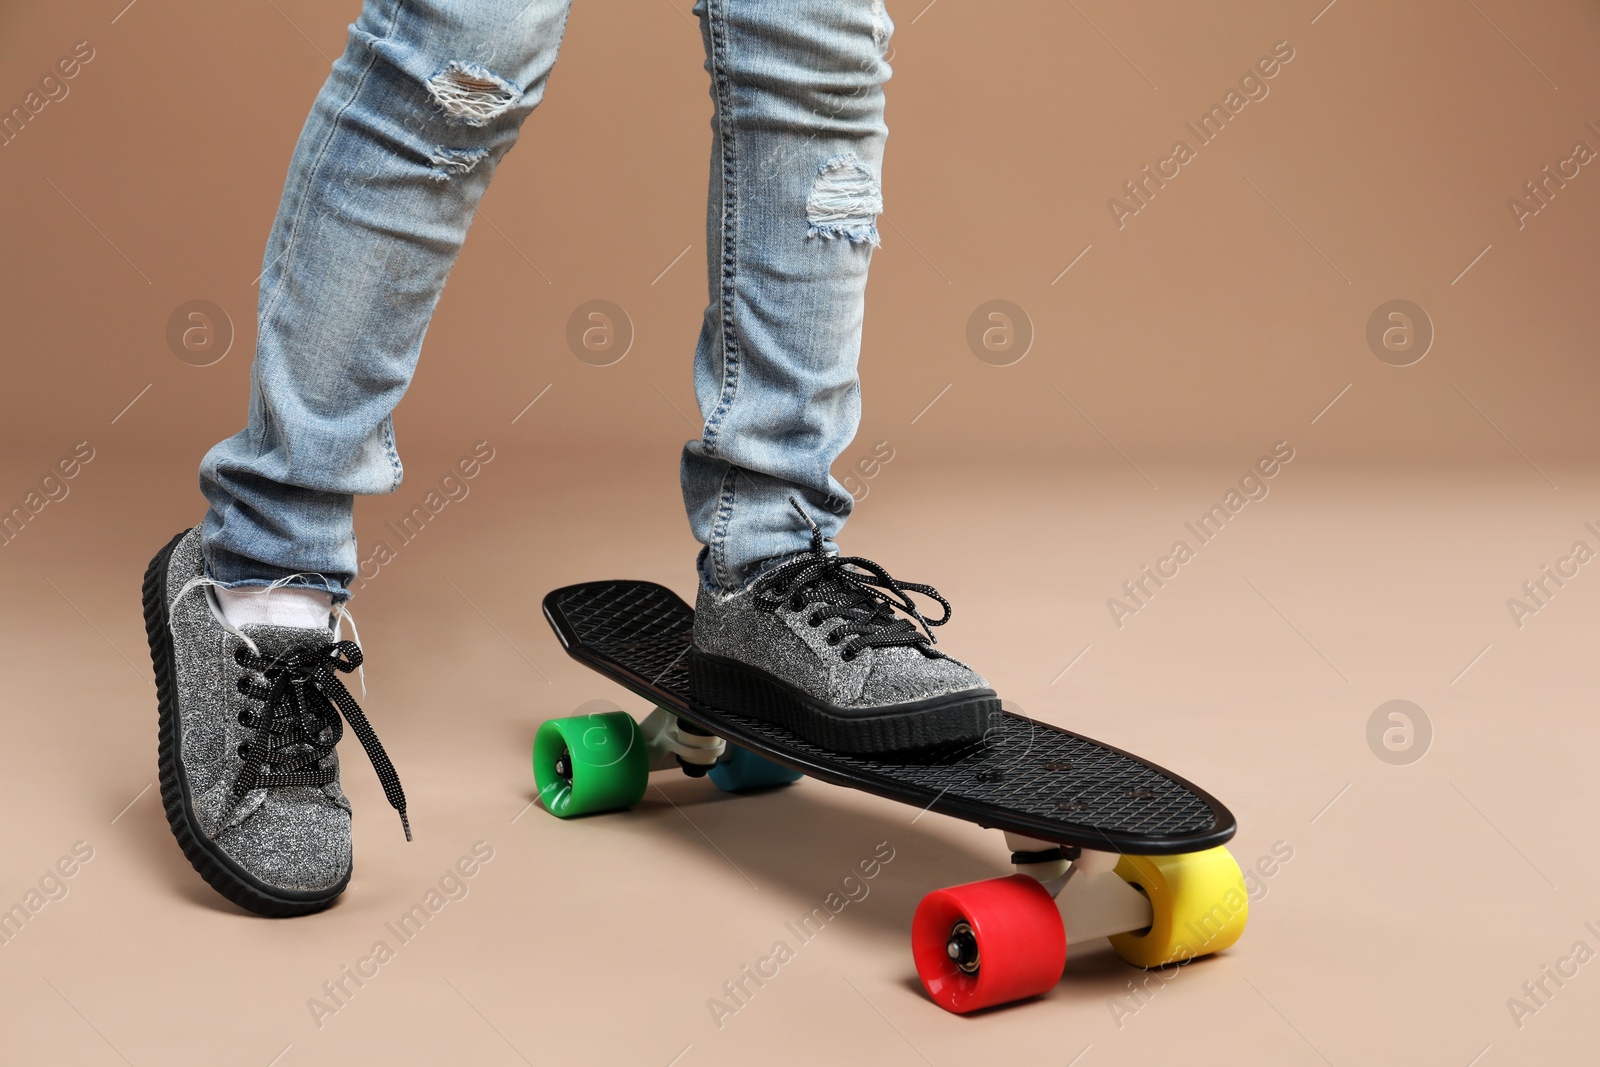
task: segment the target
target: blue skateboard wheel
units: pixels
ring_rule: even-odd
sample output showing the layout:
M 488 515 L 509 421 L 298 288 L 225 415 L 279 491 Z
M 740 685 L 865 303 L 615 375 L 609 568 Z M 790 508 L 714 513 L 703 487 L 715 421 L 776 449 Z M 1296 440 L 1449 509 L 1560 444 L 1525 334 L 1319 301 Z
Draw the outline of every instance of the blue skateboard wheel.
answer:
M 739 793 L 788 784 L 803 777 L 800 773 L 756 755 L 748 750 L 729 744 L 723 756 L 709 771 L 708 776 L 718 788 L 726 792 Z

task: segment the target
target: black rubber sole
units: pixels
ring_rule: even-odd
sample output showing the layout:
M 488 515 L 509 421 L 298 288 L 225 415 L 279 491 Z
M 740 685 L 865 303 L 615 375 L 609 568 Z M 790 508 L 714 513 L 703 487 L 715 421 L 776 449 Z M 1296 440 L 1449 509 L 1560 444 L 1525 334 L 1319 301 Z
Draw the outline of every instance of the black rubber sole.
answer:
M 324 890 L 296 891 L 268 886 L 235 863 L 205 835 L 192 808 L 187 779 L 180 766 L 180 725 L 175 690 L 175 666 L 166 596 L 169 558 L 174 548 L 188 531 L 182 531 L 157 553 L 145 572 L 142 591 L 143 609 L 157 692 L 159 723 L 158 767 L 163 805 L 170 827 L 185 857 L 205 881 L 225 898 L 252 913 L 271 918 L 288 918 L 322 911 L 335 902 L 349 884 L 350 872 L 336 885 Z
M 943 745 L 977 741 L 1001 717 L 1001 701 L 991 689 L 974 689 L 921 701 L 898 704 L 870 713 L 833 707 L 812 697 L 758 669 L 696 648 L 689 653 L 689 679 L 695 702 L 712 709 L 739 713 L 782 727 L 816 745 L 844 754 L 865 755 L 913 751 Z

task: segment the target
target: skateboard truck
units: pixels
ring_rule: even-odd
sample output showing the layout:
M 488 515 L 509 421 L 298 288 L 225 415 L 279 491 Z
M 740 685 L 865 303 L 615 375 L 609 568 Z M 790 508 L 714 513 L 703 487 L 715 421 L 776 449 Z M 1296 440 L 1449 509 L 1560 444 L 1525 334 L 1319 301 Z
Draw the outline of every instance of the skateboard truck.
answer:
M 653 771 L 668 768 L 676 764 L 690 777 L 704 777 L 723 755 L 726 749 L 726 741 L 680 719 L 675 713 L 658 706 L 647 715 L 640 727 L 649 752 L 649 769 Z
M 1055 901 L 1061 914 L 1068 944 L 1149 928 L 1154 920 L 1150 898 L 1114 872 L 1121 854 L 1059 845 L 1008 832 L 1004 835 L 1017 873 L 1037 880 Z
M 1082 850 L 1076 846 L 1053 844 L 1006 832 L 1007 846 L 1012 849 L 1011 860 L 1016 869 L 1016 873 L 1029 875 L 1042 883 L 1046 883 L 1066 877 L 1069 863 L 1079 858 Z

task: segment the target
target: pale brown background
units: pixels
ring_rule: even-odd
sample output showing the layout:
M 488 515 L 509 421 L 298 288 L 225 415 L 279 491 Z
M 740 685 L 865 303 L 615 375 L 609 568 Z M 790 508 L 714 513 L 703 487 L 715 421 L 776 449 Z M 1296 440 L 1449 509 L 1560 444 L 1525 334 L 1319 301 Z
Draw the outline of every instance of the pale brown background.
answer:
M 1 506 L 10 507 L 80 439 L 97 458 L 0 556 L 0 906 L 10 906 L 73 841 L 90 841 L 96 858 L 0 954 L 6 1063 L 682 1062 L 1065 1063 L 1574 1063 L 1591 1061 L 1600 982 L 1588 966 L 1519 1031 L 1505 1001 L 1600 922 L 1600 862 L 1593 857 L 1597 579 L 1586 570 L 1519 630 L 1505 600 L 1600 521 L 1596 442 L 1600 167 L 1592 163 L 1520 231 L 1505 202 L 1600 123 L 1600 15 L 1591 4 L 1456 3 L 980 4 L 965 0 L 896 6 L 884 214 L 863 345 L 864 425 L 846 461 L 893 444 L 843 544 L 950 595 L 959 609 L 946 641 L 1029 713 L 1149 755 L 1216 791 L 1241 817 L 1233 852 L 1247 864 L 1282 840 L 1296 848 L 1235 951 L 1187 971 L 1119 1030 L 1108 1005 L 1136 977 L 1099 946 L 1074 946 L 1065 983 L 1042 1001 L 965 1021 L 940 1014 L 917 989 L 904 937 L 917 899 L 934 886 L 1005 873 L 1001 844 L 975 829 L 814 784 L 736 802 L 667 776 L 634 814 L 561 825 L 533 807 L 526 748 L 539 721 L 596 698 L 638 703 L 564 659 L 537 613 L 537 598 L 559 583 L 625 573 L 692 590 L 692 551 L 676 489 L 677 450 L 696 430 L 688 364 L 704 298 L 703 213 L 709 108 L 698 29 L 678 0 L 577 3 L 545 104 L 498 175 L 443 299 L 397 425 L 408 483 L 358 510 L 365 545 L 481 438 L 498 450 L 474 488 L 358 597 L 372 715 L 406 781 L 419 841 L 405 847 L 359 754 L 347 750 L 345 781 L 358 805 L 356 884 L 333 912 L 287 925 L 244 918 L 208 892 L 172 845 L 154 794 L 154 708 L 135 595 L 143 564 L 167 536 L 198 519 L 197 458 L 242 421 L 261 253 L 297 132 L 358 7 L 346 1 L 96 2 L 0 8 L 0 106 L 10 108 L 80 39 L 98 55 L 0 156 Z M 704 1004 L 881 839 L 899 849 L 877 889 L 720 1032 Z M 1298 454 L 1259 502 L 1123 630 L 1104 603 L 1280 438 Z M 480 837 L 497 850 L 471 891 L 320 1031 L 304 1004 Z M 1119 232 L 1105 204 L 1280 39 L 1297 55 L 1228 129 Z M 638 336 L 623 362 L 597 369 L 566 350 L 567 315 L 597 296 L 625 307 Z M 1438 336 L 1420 364 L 1392 368 L 1366 347 L 1367 316 L 1394 297 L 1425 307 Z M 993 368 L 966 347 L 967 316 L 993 297 L 1023 306 L 1038 336 L 1020 364 Z M 1395 697 L 1423 705 L 1436 731 L 1426 759 L 1393 768 L 1366 748 L 1368 714 Z M 197 369 L 167 349 L 167 317 L 192 298 L 221 304 L 238 334 L 225 359 Z

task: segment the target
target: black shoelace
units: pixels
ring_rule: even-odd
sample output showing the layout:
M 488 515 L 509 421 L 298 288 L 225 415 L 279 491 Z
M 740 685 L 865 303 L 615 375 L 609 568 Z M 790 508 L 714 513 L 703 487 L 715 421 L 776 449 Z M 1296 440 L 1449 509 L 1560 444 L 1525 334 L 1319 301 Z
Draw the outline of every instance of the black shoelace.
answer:
M 239 678 L 238 691 L 263 703 L 255 714 L 241 717 L 241 724 L 254 729 L 254 737 L 240 748 L 246 762 L 232 790 L 238 798 L 255 789 L 291 786 L 321 786 L 334 781 L 335 769 L 320 764 L 343 737 L 343 721 L 347 721 L 362 745 L 380 781 L 388 801 L 398 812 L 408 842 L 411 838 L 404 793 L 397 773 L 367 718 L 335 672 L 349 673 L 361 665 L 364 654 L 354 641 L 338 641 L 326 646 L 303 646 L 269 660 L 241 646 L 235 653 L 236 662 L 243 668 L 261 673 L 264 683 L 247 676 Z
M 841 647 L 841 658 L 849 662 L 868 647 L 915 647 L 931 658 L 944 655 L 930 647 L 936 642 L 930 628 L 949 622 L 952 606 L 932 586 L 895 580 L 882 566 L 862 557 L 847 557 L 826 553 L 821 529 L 791 496 L 790 503 L 812 529 L 811 552 L 784 563 L 759 579 L 753 591 L 760 602 L 775 608 L 786 603 L 791 612 L 815 605 L 806 622 L 815 627 L 832 617 L 846 620 L 829 633 L 828 644 Z M 944 613 L 939 619 L 927 620 L 909 595 L 914 592 L 928 597 L 941 605 Z M 916 623 L 895 614 L 897 607 L 915 619 Z

